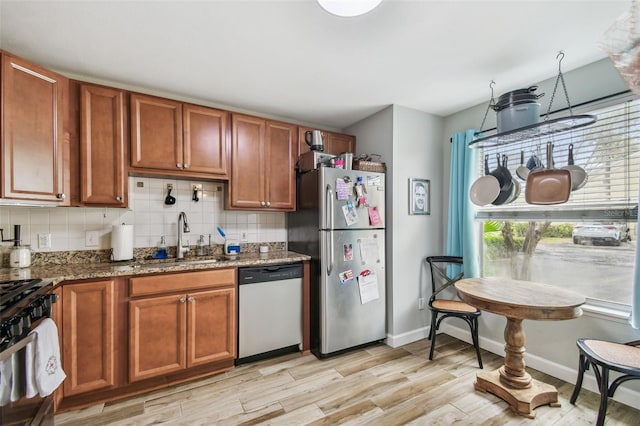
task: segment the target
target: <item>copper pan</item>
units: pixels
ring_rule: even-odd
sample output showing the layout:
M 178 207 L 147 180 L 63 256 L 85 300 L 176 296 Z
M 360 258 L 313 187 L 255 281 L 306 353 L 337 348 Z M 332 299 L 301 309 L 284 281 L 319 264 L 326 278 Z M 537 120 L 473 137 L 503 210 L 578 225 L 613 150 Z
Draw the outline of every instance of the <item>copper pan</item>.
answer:
M 547 169 L 531 171 L 527 177 L 525 196 L 526 203 L 537 205 L 543 205 L 560 204 L 566 202 L 569 198 L 572 186 L 571 181 L 571 173 L 565 169 L 557 169 L 553 168 L 553 145 L 547 142 Z

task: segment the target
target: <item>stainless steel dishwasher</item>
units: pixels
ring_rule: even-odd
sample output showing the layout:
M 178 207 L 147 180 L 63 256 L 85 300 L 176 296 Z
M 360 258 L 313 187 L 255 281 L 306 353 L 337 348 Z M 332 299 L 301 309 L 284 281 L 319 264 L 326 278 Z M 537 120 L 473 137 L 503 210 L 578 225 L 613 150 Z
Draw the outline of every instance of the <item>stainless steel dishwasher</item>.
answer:
M 302 299 L 303 267 L 301 263 L 258 267 L 238 268 L 238 275 L 239 294 L 238 299 L 238 357 L 235 364 L 240 364 L 274 356 L 289 352 L 299 351 L 302 346 Z

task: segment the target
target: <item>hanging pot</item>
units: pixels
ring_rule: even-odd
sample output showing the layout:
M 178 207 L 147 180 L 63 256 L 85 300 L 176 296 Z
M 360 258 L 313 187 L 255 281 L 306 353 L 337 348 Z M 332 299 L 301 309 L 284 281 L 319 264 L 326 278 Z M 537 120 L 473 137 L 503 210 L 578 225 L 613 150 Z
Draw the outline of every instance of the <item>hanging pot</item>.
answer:
M 500 185 L 500 190 L 507 190 L 511 186 L 512 176 L 509 170 L 506 165 L 507 159 L 506 155 L 503 155 L 502 158 L 503 164 L 500 163 L 500 154 L 496 154 L 497 158 L 497 167 L 490 174 L 497 178 Z
M 537 95 L 533 93 L 539 86 L 532 86 L 525 89 L 520 89 L 506 93 L 500 96 L 496 104 L 491 107 L 497 112 L 509 107 L 520 104 L 527 103 L 535 103 L 539 99 L 545 95 L 542 93 Z
M 497 178 L 489 173 L 488 159 L 488 155 L 485 155 L 484 163 L 485 167 L 485 175 L 477 179 L 472 185 L 470 189 L 470 198 L 473 203 L 479 206 L 483 206 L 492 203 L 498 196 L 500 192 L 500 185 Z
M 569 198 L 571 190 L 571 175 L 568 169 L 553 169 L 553 145 L 547 142 L 547 169 L 533 171 L 529 173 L 527 178 L 525 198 L 527 203 L 537 205 L 546 205 L 565 203 Z
M 574 164 L 573 151 L 573 144 L 569 144 L 568 161 L 568 165 L 561 168 L 569 171 L 571 175 L 571 179 L 572 185 L 571 190 L 575 191 L 582 188 L 586 183 L 588 179 L 588 176 L 585 170 L 581 167 Z

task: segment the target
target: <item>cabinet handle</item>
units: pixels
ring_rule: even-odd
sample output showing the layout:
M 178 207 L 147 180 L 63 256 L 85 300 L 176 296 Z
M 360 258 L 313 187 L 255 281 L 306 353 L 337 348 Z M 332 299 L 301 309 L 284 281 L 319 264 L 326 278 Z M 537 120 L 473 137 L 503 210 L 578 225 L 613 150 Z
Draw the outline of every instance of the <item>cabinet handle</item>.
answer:
M 191 166 L 189 164 L 185 164 L 184 163 L 183 168 L 187 169 Z
M 57 195 L 56 193 L 56 198 L 62 200 L 64 200 L 66 196 L 65 195 L 64 193 L 58 193 Z
M 265 207 L 266 203 L 263 201 L 260 202 L 261 207 Z
M 270 207 L 270 202 L 266 202 L 266 207 Z
M 183 167 L 182 163 L 178 163 L 176 164 L 177 168 L 183 168 Z
M 183 297 L 179 299 L 180 303 L 184 303 L 186 302 L 186 298 L 184 297 Z
M 117 200 L 118 202 L 122 201 L 122 197 L 120 196 L 116 196 L 115 200 L 116 198 L 116 202 Z
M 187 301 L 189 302 L 193 302 L 194 301 L 194 297 L 188 297 Z

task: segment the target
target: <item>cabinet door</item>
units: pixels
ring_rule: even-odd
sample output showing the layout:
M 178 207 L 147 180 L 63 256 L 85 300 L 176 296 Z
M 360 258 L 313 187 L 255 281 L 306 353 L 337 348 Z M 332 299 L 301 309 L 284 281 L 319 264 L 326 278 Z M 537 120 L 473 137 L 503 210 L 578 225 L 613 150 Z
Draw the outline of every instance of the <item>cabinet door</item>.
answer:
M 63 140 L 63 92 L 68 84 L 68 80 L 57 74 L 18 58 L 3 53 L 2 58 L 2 158 L 3 173 L 2 198 L 60 202 L 64 199 Z
M 184 103 L 183 107 L 184 145 L 184 169 L 188 171 L 207 173 L 228 179 L 228 153 L 227 146 L 228 112 Z
M 236 351 L 236 292 L 235 287 L 188 294 L 188 337 L 187 367 L 228 359 L 235 359 Z
M 332 154 L 338 155 L 344 152 L 348 152 L 355 153 L 355 137 L 350 135 L 340 134 L 329 132 L 325 132 L 324 145 L 325 143 L 325 152 Z
M 297 126 L 285 123 L 268 121 L 266 128 L 265 165 L 266 185 L 266 208 L 282 210 L 295 210 L 296 193 L 295 170 L 295 165 L 298 156 L 296 139 L 297 133 Z
M 185 294 L 156 297 L 129 301 L 129 380 L 132 382 L 154 377 L 181 370 L 186 367 L 186 297 Z
M 323 152 L 331 154 L 338 155 L 344 152 L 350 152 L 355 154 L 356 144 L 355 136 L 330 132 L 322 130 L 323 138 L 324 150 Z M 298 149 L 300 154 L 310 151 L 310 148 L 305 141 L 305 131 L 315 130 L 307 127 L 299 127 L 298 132 Z
M 131 108 L 131 167 L 167 170 L 182 170 L 183 165 L 182 136 L 182 104 L 175 101 L 138 94 L 132 94 L 130 102 Z
M 266 204 L 266 196 L 264 188 L 265 176 L 264 160 L 265 130 L 266 123 L 264 119 L 237 114 L 232 114 L 232 165 L 231 178 L 229 184 L 230 207 L 247 208 L 259 210 Z
M 124 92 L 116 89 L 85 84 L 81 86 L 81 138 L 80 136 L 82 202 L 88 204 L 96 204 L 123 207 L 127 206 L 127 185 L 125 161 L 125 133 L 126 125 L 125 121 Z
M 90 391 L 111 387 L 115 385 L 115 353 L 114 342 L 116 334 L 116 322 L 115 310 L 116 306 L 115 285 L 115 280 L 103 280 L 89 283 L 64 285 L 62 291 L 63 368 L 67 375 L 67 379 L 63 383 L 64 396 L 68 396 Z

